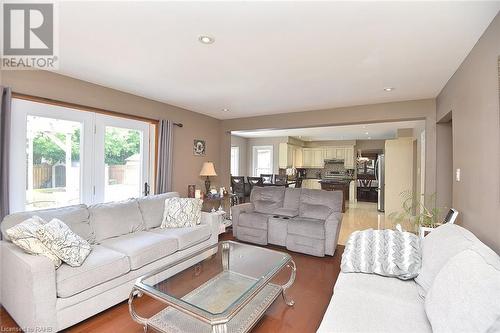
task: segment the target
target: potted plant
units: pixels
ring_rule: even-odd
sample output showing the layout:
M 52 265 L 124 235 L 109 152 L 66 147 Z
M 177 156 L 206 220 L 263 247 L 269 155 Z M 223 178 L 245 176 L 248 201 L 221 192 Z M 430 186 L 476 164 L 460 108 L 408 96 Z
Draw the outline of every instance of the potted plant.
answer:
M 422 237 L 427 233 L 431 231 L 435 228 L 440 225 L 439 219 L 442 209 L 436 206 L 436 193 L 429 195 L 419 196 L 417 197 L 413 191 L 405 191 L 400 194 L 402 199 L 402 211 L 390 213 L 389 218 L 395 222 L 407 227 L 405 228 L 412 232 L 417 233 Z

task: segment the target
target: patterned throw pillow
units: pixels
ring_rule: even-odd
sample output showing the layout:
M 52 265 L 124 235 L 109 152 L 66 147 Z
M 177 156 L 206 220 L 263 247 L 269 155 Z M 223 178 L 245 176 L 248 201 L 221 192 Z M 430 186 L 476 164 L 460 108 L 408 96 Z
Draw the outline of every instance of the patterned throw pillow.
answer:
M 373 273 L 389 277 L 396 277 L 403 280 L 411 279 L 417 276 L 421 267 L 421 262 L 420 239 L 416 235 L 411 233 L 391 230 L 379 230 L 367 229 L 369 230 L 357 231 L 351 234 L 345 246 L 344 252 L 342 256 L 341 271 L 347 273 L 352 272 Z
M 90 253 L 92 249 L 90 244 L 85 240 L 76 234 L 63 222 L 57 219 L 52 219 L 51 221 L 43 225 L 37 229 L 36 233 L 41 242 L 63 261 L 73 267 L 81 266 L 84 261 Z
M 57 269 L 61 264 L 61 260 L 48 248 L 37 238 L 36 231 L 47 222 L 37 216 L 32 217 L 6 230 L 8 236 L 11 241 L 26 252 L 33 255 L 41 255 L 45 256 L 51 260 Z
M 201 223 L 201 218 L 202 200 L 194 198 L 167 198 L 165 202 L 163 218 L 161 228 L 173 228 L 192 227 Z

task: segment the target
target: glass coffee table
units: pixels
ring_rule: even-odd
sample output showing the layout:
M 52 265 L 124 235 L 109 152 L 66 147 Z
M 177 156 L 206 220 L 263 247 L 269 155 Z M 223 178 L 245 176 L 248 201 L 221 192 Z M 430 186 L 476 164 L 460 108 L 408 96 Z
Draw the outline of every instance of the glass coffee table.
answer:
M 286 292 L 294 283 L 296 272 L 296 266 L 289 254 L 264 248 L 231 241 L 223 241 L 214 246 L 195 253 L 188 257 L 156 270 L 138 279 L 130 293 L 129 302 L 129 310 L 133 319 L 144 326 L 145 332 L 150 328 L 160 332 L 177 332 L 239 333 L 248 332 L 259 320 L 267 309 L 281 293 L 287 306 L 293 306 L 295 302 L 287 297 Z M 144 318 L 136 313 L 133 300 L 145 294 L 163 303 L 165 308 L 149 318 Z M 206 259 L 192 265 L 176 274 L 164 279 L 158 277 L 161 273 L 187 262 L 204 253 L 214 253 Z

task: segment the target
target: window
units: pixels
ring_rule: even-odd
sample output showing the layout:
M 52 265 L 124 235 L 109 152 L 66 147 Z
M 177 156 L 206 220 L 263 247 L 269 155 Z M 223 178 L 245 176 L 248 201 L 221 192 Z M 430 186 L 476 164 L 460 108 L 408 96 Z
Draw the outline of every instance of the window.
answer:
M 230 171 L 232 176 L 239 176 L 239 147 L 237 146 L 232 146 L 231 149 L 231 164 Z
M 32 210 L 83 203 L 89 204 L 99 202 L 120 200 L 143 195 L 144 183 L 149 183 L 152 161 L 150 142 L 149 138 L 154 136 L 154 127 L 147 122 L 81 111 L 71 108 L 23 100 L 14 98 L 12 102 L 12 124 L 10 172 L 11 195 L 10 200 L 12 211 Z
M 273 174 L 273 146 L 253 146 L 253 176 L 259 176 L 262 174 Z

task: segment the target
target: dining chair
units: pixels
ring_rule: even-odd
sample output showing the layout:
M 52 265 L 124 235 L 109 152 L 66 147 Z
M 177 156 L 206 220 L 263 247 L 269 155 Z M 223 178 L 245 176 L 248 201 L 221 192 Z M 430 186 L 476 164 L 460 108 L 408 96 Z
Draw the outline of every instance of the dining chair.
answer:
M 250 190 L 250 195 L 254 186 L 263 186 L 263 181 L 262 177 L 247 177 L 248 186 Z
M 245 177 L 243 176 L 231 176 L 231 181 L 232 193 L 238 197 L 238 201 L 242 204 L 245 200 L 245 187 L 246 189 L 245 182 Z
M 370 192 L 371 191 L 372 191 L 371 187 L 372 181 L 371 179 L 358 179 L 358 192 L 361 200 L 362 199 L 368 200 Z
M 273 174 L 261 174 L 260 177 L 261 177 L 263 181 L 263 185 L 269 184 L 273 184 L 274 176 Z
M 295 186 L 293 187 L 297 188 L 301 188 L 302 187 L 302 183 L 303 179 L 298 177 L 297 178 L 295 181 Z
M 276 185 L 287 186 L 288 184 L 288 176 L 286 175 L 278 175 L 278 174 L 274 176 L 274 182 Z

